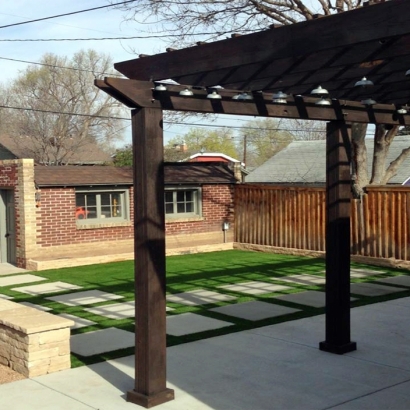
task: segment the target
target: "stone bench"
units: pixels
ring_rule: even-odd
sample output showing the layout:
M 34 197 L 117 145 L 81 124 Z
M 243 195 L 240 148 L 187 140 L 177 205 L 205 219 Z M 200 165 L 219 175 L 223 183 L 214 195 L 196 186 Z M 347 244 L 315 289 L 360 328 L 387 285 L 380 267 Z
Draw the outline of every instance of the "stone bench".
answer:
M 70 368 L 70 327 L 74 325 L 73 321 L 7 300 L 0 299 L 0 363 L 27 377 L 34 377 Z

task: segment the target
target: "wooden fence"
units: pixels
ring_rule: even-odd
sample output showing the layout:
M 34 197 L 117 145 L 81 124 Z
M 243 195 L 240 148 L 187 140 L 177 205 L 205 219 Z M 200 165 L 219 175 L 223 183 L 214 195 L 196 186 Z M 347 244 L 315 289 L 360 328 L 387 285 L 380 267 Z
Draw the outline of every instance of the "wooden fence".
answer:
M 307 187 L 251 185 L 236 185 L 235 196 L 235 241 L 240 243 L 299 249 L 309 251 L 325 251 L 325 188 Z M 398 186 L 368 187 L 367 193 L 361 201 L 352 199 L 351 220 L 351 254 L 381 258 L 393 258 L 403 260 L 410 260 L 409 228 L 410 208 L 410 188 Z

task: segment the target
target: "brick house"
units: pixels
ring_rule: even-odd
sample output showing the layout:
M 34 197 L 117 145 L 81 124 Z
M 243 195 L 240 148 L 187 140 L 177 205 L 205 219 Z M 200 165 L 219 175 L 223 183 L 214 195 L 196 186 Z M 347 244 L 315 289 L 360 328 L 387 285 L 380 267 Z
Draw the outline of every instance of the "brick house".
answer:
M 0 237 L 0 248 L 1 262 L 13 263 L 17 266 L 35 270 L 133 258 L 133 186 L 132 169 L 107 166 L 82 167 L 78 166 L 50 167 L 35 165 L 31 159 L 0 161 Z M 233 222 L 233 187 L 236 182 L 233 171 L 225 164 L 212 162 L 204 163 L 186 163 L 165 163 L 165 191 L 164 195 L 167 237 L 166 242 L 169 253 L 184 248 L 184 252 L 195 251 L 198 246 L 225 245 L 232 241 L 233 230 L 223 231 L 223 222 Z

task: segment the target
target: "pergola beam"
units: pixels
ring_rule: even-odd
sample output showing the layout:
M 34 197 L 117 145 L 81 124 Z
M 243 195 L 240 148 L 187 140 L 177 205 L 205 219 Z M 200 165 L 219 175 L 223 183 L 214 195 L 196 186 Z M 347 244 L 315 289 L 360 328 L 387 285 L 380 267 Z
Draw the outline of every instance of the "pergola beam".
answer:
M 294 96 L 288 97 L 288 104 L 272 104 L 272 95 L 257 92 L 253 93 L 254 99 L 249 101 L 232 100 L 233 96 L 237 94 L 237 90 L 219 90 L 222 100 L 214 100 L 206 98 L 208 91 L 203 89 L 194 90 L 194 95 L 190 97 L 179 96 L 179 92 L 188 87 L 184 86 L 167 86 L 167 91 L 155 91 L 153 82 L 149 82 L 125 79 L 111 78 L 107 77 L 103 80 L 96 80 L 95 85 L 130 107 L 160 108 L 164 110 L 189 112 L 210 113 L 295 119 L 316 120 L 325 121 L 344 120 L 350 122 L 398 125 L 410 125 L 410 115 L 397 115 L 397 107 L 392 104 L 377 104 L 373 106 L 367 106 L 355 101 L 331 99 L 331 106 L 319 106 L 315 104 L 319 99 L 308 96 Z

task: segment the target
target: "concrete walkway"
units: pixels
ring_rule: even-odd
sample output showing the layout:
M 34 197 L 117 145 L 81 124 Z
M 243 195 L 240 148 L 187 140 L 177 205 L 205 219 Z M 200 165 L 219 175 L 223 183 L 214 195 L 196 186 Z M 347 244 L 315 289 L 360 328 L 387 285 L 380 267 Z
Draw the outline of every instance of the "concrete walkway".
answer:
M 279 324 L 168 348 L 168 387 L 175 388 L 176 400 L 157 407 L 162 410 L 203 410 L 207 409 L 224 410 L 262 410 L 287 409 L 291 410 L 328 409 L 410 409 L 410 297 L 352 309 L 352 339 L 358 343 L 358 350 L 341 356 L 318 351 L 318 343 L 324 339 L 324 315 Z M 84 410 L 89 409 L 114 410 L 140 408 L 124 400 L 124 393 L 133 388 L 134 357 L 128 357 L 7 384 L 0 385 L 0 409 L 15 408 L 21 410 Z

